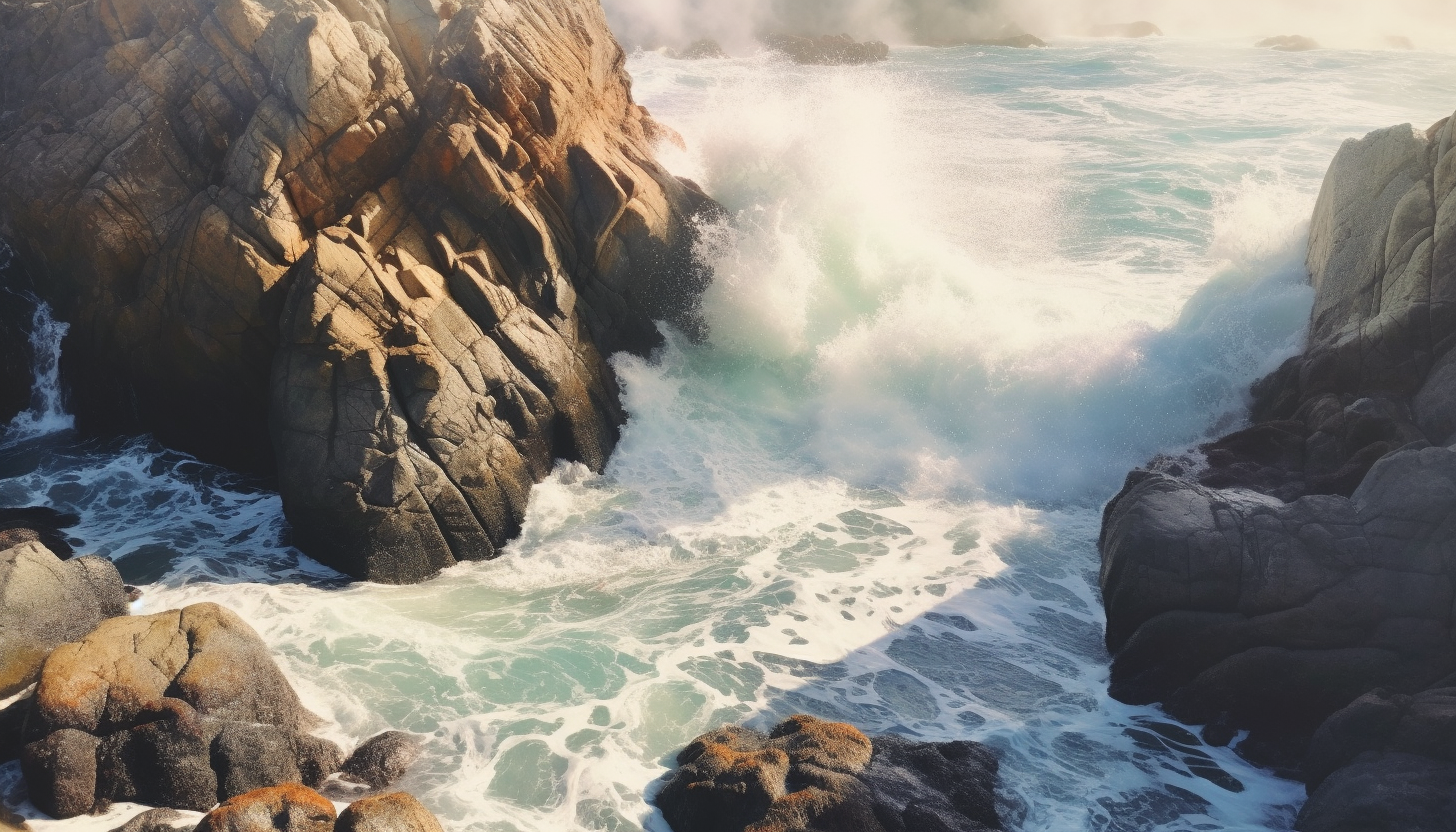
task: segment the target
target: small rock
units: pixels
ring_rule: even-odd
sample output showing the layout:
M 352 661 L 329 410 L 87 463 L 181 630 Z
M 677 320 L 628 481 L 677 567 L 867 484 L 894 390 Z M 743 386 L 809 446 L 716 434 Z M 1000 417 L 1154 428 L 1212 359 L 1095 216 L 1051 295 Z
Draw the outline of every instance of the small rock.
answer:
M 397 781 L 422 754 L 423 744 L 417 736 L 403 731 L 387 731 L 366 741 L 355 750 L 343 764 L 340 770 L 347 777 L 377 789 L 384 788 Z
M 333 832 L 442 832 L 442 828 L 434 815 L 414 797 L 406 793 L 397 792 L 388 794 L 361 798 L 350 805 L 339 816 Z
M 334 805 L 317 792 L 300 785 L 289 784 L 255 790 L 233 798 L 219 805 L 205 816 L 196 828 L 196 832 L 332 832 L 336 818 Z
M 1255 43 L 1255 48 L 1268 48 L 1278 51 L 1309 51 L 1321 48 L 1318 42 L 1309 37 L 1296 35 L 1285 35 L 1266 38 Z
M 778 33 L 763 35 L 760 39 L 768 48 L 785 54 L 796 63 L 815 65 L 849 65 L 870 63 L 887 60 L 889 52 L 888 46 L 880 41 L 857 42 L 847 34 L 822 36 L 814 38 Z
M 145 811 L 137 815 L 121 826 L 110 831 L 113 832 L 175 832 L 180 829 L 196 826 L 187 815 L 172 809 L 159 808 Z
M 665 50 L 666 57 L 681 60 L 724 59 L 730 57 L 716 40 L 706 39 L 698 39 L 680 51 L 670 48 Z

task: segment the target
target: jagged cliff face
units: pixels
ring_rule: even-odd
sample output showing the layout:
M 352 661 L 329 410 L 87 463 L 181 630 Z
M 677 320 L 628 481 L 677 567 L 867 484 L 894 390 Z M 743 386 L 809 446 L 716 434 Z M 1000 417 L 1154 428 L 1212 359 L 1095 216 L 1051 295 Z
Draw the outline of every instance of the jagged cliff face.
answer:
M 1254 730 L 1244 749 L 1254 758 L 1301 767 L 1313 794 L 1296 828 L 1310 832 L 1373 828 L 1450 829 L 1446 800 L 1456 784 L 1456 758 L 1449 741 L 1456 727 L 1456 443 L 1456 124 L 1454 117 L 1421 132 L 1404 125 L 1347 142 L 1330 167 L 1313 217 L 1307 261 L 1316 295 L 1306 351 L 1254 386 L 1253 426 L 1209 445 L 1201 483 L 1150 471 L 1136 471 L 1106 510 L 1101 542 L 1112 694 L 1129 702 L 1163 702 L 1179 719 L 1214 727 L 1211 736 L 1226 742 L 1237 727 Z
M 695 186 L 668 175 L 651 157 L 659 127 L 632 101 L 622 55 L 596 4 L 557 0 L 337 0 L 54 0 L 38 3 L 0 2 L 0 235 L 12 241 L 42 293 L 72 325 L 64 365 L 81 425 L 105 431 L 146 431 L 206 459 L 276 473 L 297 541 L 310 553 L 356 576 L 382 581 L 417 581 L 458 560 L 489 557 L 516 532 L 530 488 L 560 457 L 602 466 L 623 420 L 605 354 L 655 346 L 658 318 L 694 333 L 703 275 L 691 265 L 692 217 L 713 205 Z

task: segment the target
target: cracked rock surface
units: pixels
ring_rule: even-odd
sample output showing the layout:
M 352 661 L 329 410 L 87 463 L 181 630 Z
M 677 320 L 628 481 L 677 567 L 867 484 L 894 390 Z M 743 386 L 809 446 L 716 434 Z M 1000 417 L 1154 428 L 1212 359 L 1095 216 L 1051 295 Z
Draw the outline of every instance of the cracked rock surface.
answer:
M 603 466 L 623 418 L 606 355 L 618 350 L 648 351 L 661 341 L 654 320 L 700 333 L 697 300 L 707 278 L 692 264 L 693 218 L 716 209 L 694 184 L 669 175 L 652 157 L 653 142 L 671 134 L 632 101 L 623 56 L 597 4 L 552 0 L 0 0 L 0 236 L 10 242 L 36 290 L 70 326 L 62 365 L 81 428 L 104 432 L 145 432 L 210 461 L 276 475 L 296 540 L 309 554 L 356 577 L 385 582 L 416 582 L 460 560 L 489 558 L 518 530 L 528 490 L 559 458 Z
M 1208 467 L 1188 476 L 1137 470 L 1106 509 L 1100 542 L 1112 694 L 1125 702 L 1161 702 L 1182 721 L 1209 726 L 1204 736 L 1229 738 L 1238 728 L 1252 731 L 1238 748 L 1245 756 L 1302 773 L 1312 792 L 1297 827 L 1308 832 L 1383 828 L 1450 829 L 1456 800 L 1456 764 L 1438 740 L 1451 731 L 1451 675 L 1456 669 L 1456 216 L 1456 120 L 1447 119 L 1422 132 L 1404 124 L 1344 143 L 1327 174 L 1313 217 L 1307 263 L 1316 294 L 1306 350 L 1253 387 L 1252 426 L 1204 447 Z

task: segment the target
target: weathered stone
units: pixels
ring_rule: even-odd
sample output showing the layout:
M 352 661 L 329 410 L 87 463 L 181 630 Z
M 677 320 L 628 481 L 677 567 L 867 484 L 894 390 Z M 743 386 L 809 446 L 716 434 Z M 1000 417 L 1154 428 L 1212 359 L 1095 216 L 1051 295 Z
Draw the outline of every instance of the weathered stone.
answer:
M 388 731 L 365 741 L 344 762 L 339 771 L 348 778 L 377 789 L 386 787 L 400 779 L 423 752 L 423 742 L 415 735 L 401 731 Z
M 135 816 L 121 826 L 110 831 L 113 832 L 173 832 L 180 829 L 190 829 L 196 825 L 185 814 L 172 809 L 161 808 L 147 810 Z
M 339 816 L 334 828 L 336 832 L 443 832 L 440 823 L 418 800 L 409 794 L 397 792 L 383 795 L 364 797 L 350 804 Z
M 26 747 L 26 776 L 36 805 L 60 818 L 88 811 L 93 803 L 128 801 L 204 812 L 218 802 L 261 787 L 306 782 L 317 784 L 338 768 L 343 753 L 330 742 L 303 733 L 316 720 L 303 707 L 255 632 L 234 614 L 214 604 L 196 604 L 179 611 L 107 620 L 80 641 L 59 646 L 47 659 L 36 690 L 28 731 L 36 739 Z M 85 743 L 91 768 L 83 771 L 74 761 Z
M 14 528 L 0 532 L 0 545 L 9 544 L 0 553 L 0 698 L 11 696 L 38 680 L 43 662 L 55 647 L 83 636 L 104 619 L 126 615 L 128 603 L 124 586 L 114 566 L 107 559 L 89 556 L 62 562 L 26 529 Z
M 254 790 L 225 801 L 207 814 L 197 826 L 197 832 L 332 832 L 336 817 L 334 806 L 318 793 L 299 785 L 282 785 Z
M 355 576 L 377 581 L 418 581 L 457 561 L 490 557 L 517 531 L 529 488 L 561 458 L 602 467 L 624 417 L 605 355 L 624 348 L 644 353 L 660 343 L 656 320 L 701 335 L 698 299 L 707 275 L 693 262 L 694 216 L 715 210 L 711 200 L 652 161 L 652 143 L 665 132 L 631 98 L 623 58 L 598 5 L 552 0 L 458 3 L 292 0 L 187 0 L 115 12 L 113 0 L 50 0 L 0 6 L 0 235 L 12 241 L 37 290 L 72 327 L 63 362 L 80 428 L 91 431 L 151 432 L 164 442 L 232 467 L 276 472 L 296 541 L 312 555 Z
M 858 42 L 846 34 L 809 37 L 783 33 L 769 33 L 761 36 L 760 40 L 770 49 L 782 53 L 796 63 L 814 65 L 852 65 L 878 62 L 888 59 L 888 46 L 880 41 Z
M 1001 828 L 993 803 L 997 762 L 988 749 L 971 742 L 920 743 L 889 736 L 871 740 L 851 726 L 800 715 L 788 719 L 768 735 L 732 725 L 699 737 L 678 755 L 679 768 L 656 798 L 669 824 L 678 832 L 902 832 L 909 830 L 948 830 L 952 832 L 984 832 Z

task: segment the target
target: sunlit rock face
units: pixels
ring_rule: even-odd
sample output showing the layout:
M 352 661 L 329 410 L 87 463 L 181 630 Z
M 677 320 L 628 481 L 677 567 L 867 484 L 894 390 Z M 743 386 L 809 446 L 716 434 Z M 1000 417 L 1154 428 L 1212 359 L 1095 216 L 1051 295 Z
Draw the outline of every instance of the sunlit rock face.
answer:
M 1406 124 L 1346 142 L 1330 167 L 1312 219 L 1307 264 L 1316 294 L 1306 350 L 1253 388 L 1252 426 L 1204 447 L 1208 465 L 1195 476 L 1136 471 L 1107 509 L 1101 534 L 1102 576 L 1113 695 L 1129 702 L 1161 702 L 1186 722 L 1209 725 L 1225 742 L 1236 727 L 1254 730 L 1244 751 L 1259 759 L 1302 767 L 1313 792 L 1298 829 L 1449 828 L 1450 755 L 1422 737 L 1451 736 L 1450 688 L 1456 681 L 1456 642 L 1449 624 L 1456 594 L 1456 333 L 1456 118 L 1420 131 Z
M 145 432 L 211 461 L 275 474 L 299 544 L 321 560 L 363 579 L 417 581 L 459 560 L 490 557 L 517 529 L 529 488 L 560 458 L 602 466 L 623 418 L 605 355 L 623 349 L 645 352 L 660 341 L 654 320 L 698 332 L 697 298 L 706 278 L 691 265 L 692 218 L 713 205 L 695 186 L 670 176 L 651 155 L 661 130 L 631 98 L 621 52 L 596 3 L 427 0 L 56 0 L 0 6 L 0 229 L 60 318 L 73 324 L 63 359 L 80 425 L 92 431 Z

